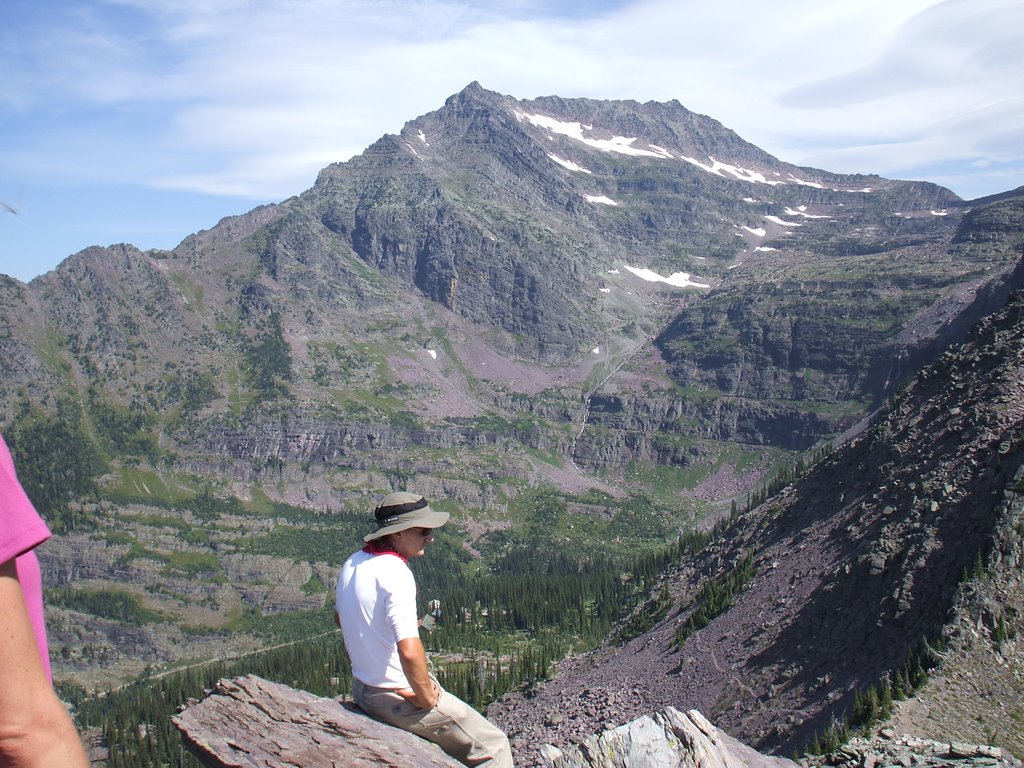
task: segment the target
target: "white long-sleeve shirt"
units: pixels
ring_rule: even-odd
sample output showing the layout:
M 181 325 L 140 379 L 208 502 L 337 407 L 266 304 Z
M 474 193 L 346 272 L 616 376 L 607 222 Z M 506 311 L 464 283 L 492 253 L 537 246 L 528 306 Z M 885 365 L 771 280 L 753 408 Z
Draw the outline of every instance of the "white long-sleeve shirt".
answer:
M 367 685 L 383 688 L 410 688 L 409 683 L 403 671 L 397 649 L 398 640 L 419 636 L 416 608 L 416 584 L 411 570 L 402 558 L 390 553 L 374 554 L 361 550 L 354 553 L 342 566 L 336 590 L 336 604 L 346 649 L 352 664 L 353 675 Z

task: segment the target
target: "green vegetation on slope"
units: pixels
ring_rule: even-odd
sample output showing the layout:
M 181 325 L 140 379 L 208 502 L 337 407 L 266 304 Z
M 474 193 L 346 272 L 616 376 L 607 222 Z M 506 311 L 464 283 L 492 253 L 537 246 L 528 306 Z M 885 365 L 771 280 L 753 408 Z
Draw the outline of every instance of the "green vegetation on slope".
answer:
M 73 530 L 89 521 L 76 507 L 68 504 L 71 500 L 90 496 L 96 492 L 94 478 L 105 469 L 105 462 L 85 433 L 81 412 L 75 403 L 60 400 L 54 415 L 23 405 L 12 424 L 5 428 L 3 434 L 13 456 L 19 480 L 35 506 L 55 533 Z
M 435 597 L 443 604 L 440 624 L 425 638 L 443 686 L 480 709 L 509 690 L 546 677 L 551 663 L 570 651 L 590 647 L 605 636 L 625 605 L 630 605 L 653 576 L 680 555 L 685 543 L 679 541 L 658 551 L 628 559 L 584 556 L 580 550 L 534 552 L 522 541 L 515 541 L 491 573 L 470 575 L 466 553 L 452 541 L 439 542 L 428 557 L 415 562 L 422 604 Z M 231 661 L 217 661 L 142 679 L 128 686 L 91 697 L 75 686 L 61 686 L 61 694 L 73 704 L 80 727 L 99 729 L 109 750 L 108 768 L 198 768 L 198 761 L 180 748 L 180 736 L 169 722 L 175 711 L 190 698 L 198 697 L 222 677 L 255 674 L 324 696 L 344 695 L 352 683 L 340 632 L 334 631 L 329 608 L 271 619 L 252 612 L 240 623 L 259 627 L 277 643 L 302 632 L 309 638 Z M 68 603 L 89 604 L 107 613 L 138 609 L 131 599 L 113 594 L 88 596 L 71 590 L 58 597 Z

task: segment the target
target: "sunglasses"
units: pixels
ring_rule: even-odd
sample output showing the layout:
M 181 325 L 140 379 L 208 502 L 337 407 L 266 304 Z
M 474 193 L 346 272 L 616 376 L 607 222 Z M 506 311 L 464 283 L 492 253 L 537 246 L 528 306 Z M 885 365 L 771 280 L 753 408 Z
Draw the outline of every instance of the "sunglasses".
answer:
M 414 528 L 410 530 L 424 538 L 432 535 L 434 529 L 430 528 Z

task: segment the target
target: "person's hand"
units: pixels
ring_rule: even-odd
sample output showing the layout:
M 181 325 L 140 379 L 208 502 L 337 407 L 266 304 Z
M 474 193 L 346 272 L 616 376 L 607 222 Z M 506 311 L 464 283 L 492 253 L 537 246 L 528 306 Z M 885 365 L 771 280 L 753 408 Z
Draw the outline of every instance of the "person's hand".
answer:
M 431 681 L 429 696 L 429 700 L 425 697 L 418 696 L 416 691 L 411 688 L 401 689 L 396 689 L 396 693 L 420 709 L 427 710 L 433 709 L 438 702 L 440 693 L 438 687 Z

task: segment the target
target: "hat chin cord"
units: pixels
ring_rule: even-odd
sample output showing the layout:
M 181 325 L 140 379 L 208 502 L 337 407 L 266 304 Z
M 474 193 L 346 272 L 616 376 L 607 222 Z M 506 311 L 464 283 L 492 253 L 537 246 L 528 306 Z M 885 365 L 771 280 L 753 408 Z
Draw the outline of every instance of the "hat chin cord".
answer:
M 375 555 L 382 555 L 387 554 L 394 555 L 402 559 L 403 561 L 408 562 L 408 558 L 397 551 L 392 543 L 387 540 L 391 534 L 388 534 L 384 536 L 370 540 L 363 548 L 363 551 Z

